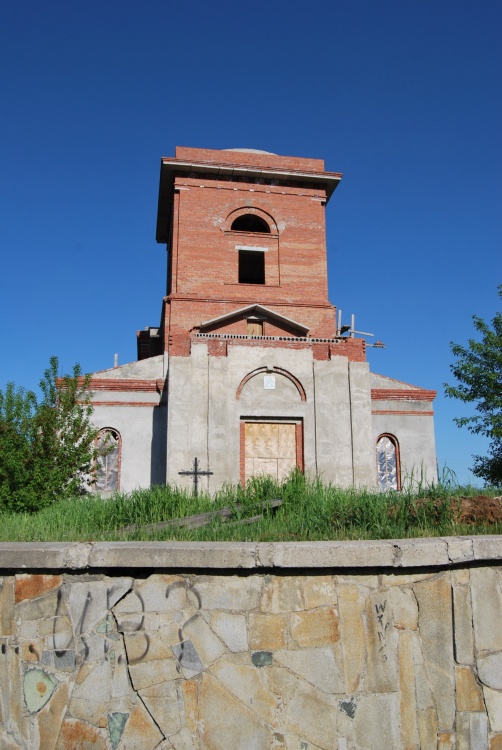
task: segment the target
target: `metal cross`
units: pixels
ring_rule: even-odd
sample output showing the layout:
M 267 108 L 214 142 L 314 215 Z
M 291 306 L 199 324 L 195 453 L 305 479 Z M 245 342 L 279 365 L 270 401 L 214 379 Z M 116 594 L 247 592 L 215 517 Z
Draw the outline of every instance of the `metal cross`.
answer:
M 194 459 L 193 470 L 186 470 L 178 472 L 179 475 L 193 476 L 194 488 L 194 496 L 198 496 L 198 476 L 208 476 L 213 474 L 213 472 L 208 470 L 206 471 L 200 470 L 198 467 L 198 459 L 196 456 Z

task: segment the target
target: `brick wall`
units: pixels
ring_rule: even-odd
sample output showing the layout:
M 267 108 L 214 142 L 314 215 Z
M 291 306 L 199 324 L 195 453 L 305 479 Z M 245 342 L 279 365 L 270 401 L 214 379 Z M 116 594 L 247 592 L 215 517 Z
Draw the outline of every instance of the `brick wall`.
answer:
M 336 309 L 328 300 L 325 224 L 326 187 L 318 177 L 325 175 L 323 160 L 180 147 L 175 151 L 181 170 L 177 173 L 174 159 L 173 194 L 163 200 L 172 200 L 172 227 L 170 247 L 170 280 L 165 305 L 164 342 L 172 354 L 189 353 L 186 335 L 199 328 L 202 323 L 254 304 L 268 308 L 306 327 L 310 337 L 334 338 L 336 334 Z M 239 283 L 239 247 L 263 248 L 265 267 L 265 284 Z M 364 345 L 359 342 L 337 346 L 325 345 L 316 347 L 316 358 L 327 359 L 342 353 L 356 361 L 365 361 Z M 271 232 L 232 231 L 233 220 L 247 213 L 258 215 L 268 226 Z M 209 330 L 243 334 L 248 333 L 244 316 L 212 326 Z M 299 335 L 295 329 L 269 319 L 265 321 L 264 335 Z M 241 166 L 253 167 L 253 174 L 242 171 Z M 222 165 L 220 171 L 214 172 L 215 164 Z M 262 178 L 256 168 L 265 170 Z
M 283 156 L 269 153 L 256 153 L 220 150 L 185 147 L 177 146 L 175 152 L 177 159 L 193 162 L 203 162 L 227 164 L 258 166 L 265 168 L 294 170 L 304 172 L 313 171 L 324 172 L 324 160 L 311 158 Z

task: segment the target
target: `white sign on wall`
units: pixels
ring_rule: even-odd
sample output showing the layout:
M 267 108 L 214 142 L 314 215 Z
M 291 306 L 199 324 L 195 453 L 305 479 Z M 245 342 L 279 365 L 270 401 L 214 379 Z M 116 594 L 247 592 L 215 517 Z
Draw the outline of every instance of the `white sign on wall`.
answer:
M 275 376 L 273 375 L 264 375 L 264 389 L 275 389 Z

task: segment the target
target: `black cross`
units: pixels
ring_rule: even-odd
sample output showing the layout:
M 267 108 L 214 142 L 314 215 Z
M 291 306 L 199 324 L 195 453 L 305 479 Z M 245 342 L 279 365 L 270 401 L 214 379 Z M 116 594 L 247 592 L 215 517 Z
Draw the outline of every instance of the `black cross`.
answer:
M 199 470 L 198 465 L 198 459 L 196 456 L 194 459 L 193 469 L 178 472 L 179 475 L 193 476 L 194 488 L 194 496 L 198 496 L 198 476 L 208 476 L 213 474 L 213 472 L 208 470 L 208 471 Z

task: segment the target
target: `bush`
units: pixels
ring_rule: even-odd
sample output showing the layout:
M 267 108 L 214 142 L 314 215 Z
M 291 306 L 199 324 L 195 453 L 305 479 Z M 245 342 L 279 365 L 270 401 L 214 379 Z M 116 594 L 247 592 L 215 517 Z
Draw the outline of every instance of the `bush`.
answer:
M 9 383 L 4 392 L 0 391 L 0 508 L 18 511 L 32 511 L 41 509 L 61 499 L 81 494 L 91 484 L 96 453 L 94 442 L 97 432 L 90 424 L 92 409 L 89 392 L 90 376 L 82 377 L 80 366 L 74 365 L 73 374 L 58 378 L 58 360 L 53 356 L 40 384 L 42 397 L 39 401 L 34 392 L 15 387 L 14 383 Z

